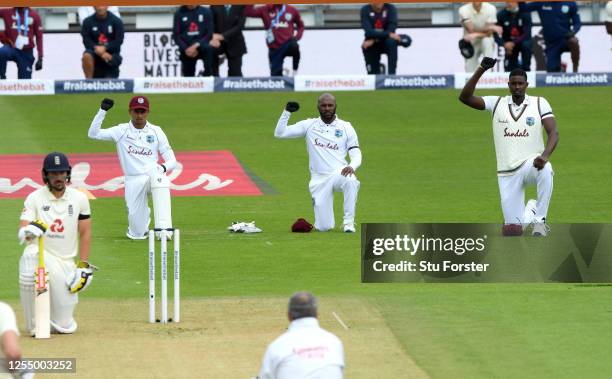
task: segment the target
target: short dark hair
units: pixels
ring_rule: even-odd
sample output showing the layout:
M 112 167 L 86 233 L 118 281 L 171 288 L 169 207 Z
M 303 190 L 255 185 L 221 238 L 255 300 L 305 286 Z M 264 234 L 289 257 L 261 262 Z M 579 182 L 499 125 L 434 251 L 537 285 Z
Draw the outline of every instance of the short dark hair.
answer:
M 317 300 L 312 293 L 304 291 L 298 292 L 292 295 L 289 301 L 288 308 L 289 316 L 291 320 L 295 320 L 300 318 L 311 317 L 317 317 L 317 309 L 318 307 Z
M 512 70 L 509 75 L 509 78 L 513 76 L 522 76 L 527 82 L 527 75 L 526 71 L 521 68 L 516 68 Z

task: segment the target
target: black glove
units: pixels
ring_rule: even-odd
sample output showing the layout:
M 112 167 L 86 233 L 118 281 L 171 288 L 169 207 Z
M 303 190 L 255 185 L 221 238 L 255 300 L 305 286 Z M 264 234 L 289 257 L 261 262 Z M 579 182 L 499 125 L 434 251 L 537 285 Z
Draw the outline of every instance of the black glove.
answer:
M 105 111 L 107 111 L 113 107 L 114 103 L 114 101 L 113 100 L 108 98 L 104 98 L 101 103 L 101 109 Z
M 290 102 L 289 101 L 284 109 L 292 113 L 298 111 L 299 109 L 299 103 L 291 101 Z
M 487 70 L 492 68 L 496 65 L 497 61 L 497 59 L 492 58 L 488 57 L 484 57 L 481 62 L 480 66 L 484 69 Z
M 35 66 L 35 70 L 38 71 L 42 70 L 43 66 L 43 63 L 42 58 L 39 58 L 36 62 Z

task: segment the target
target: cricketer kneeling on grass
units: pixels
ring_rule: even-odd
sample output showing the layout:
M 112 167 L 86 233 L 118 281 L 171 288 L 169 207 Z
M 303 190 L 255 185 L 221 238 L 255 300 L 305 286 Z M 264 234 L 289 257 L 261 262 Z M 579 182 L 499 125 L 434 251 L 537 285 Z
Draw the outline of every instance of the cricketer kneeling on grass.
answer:
M 328 231 L 335 227 L 333 208 L 333 192 L 344 192 L 344 207 L 343 228 L 344 232 L 355 232 L 355 209 L 360 183 L 355 176 L 355 172 L 361 164 L 362 157 L 356 132 L 350 123 L 339 119 L 336 114 L 336 101 L 333 95 L 326 93 L 318 97 L 318 108 L 321 118 L 312 118 L 300 121 L 292 125 L 288 125 L 290 115 L 299 109 L 299 104 L 295 102 L 288 102 L 278 121 L 274 134 L 277 139 L 305 137 L 309 156 L 309 166 L 311 174 L 309 188 L 313 202 L 315 218 L 315 229 L 322 231 Z M 350 165 L 346 160 L 347 152 L 350 158 Z
M 522 233 L 520 225 L 533 224 L 532 234 L 536 236 L 546 236 L 548 232 L 546 221 L 547 214 L 553 189 L 553 170 L 549 158 L 558 143 L 558 133 L 555 119 L 550 104 L 544 98 L 525 95 L 528 85 L 526 72 L 521 69 L 514 69 L 509 75 L 508 85 L 511 95 L 506 97 L 492 96 L 479 97 L 474 95 L 476 84 L 486 70 L 495 66 L 496 59 L 485 57 L 480 65 L 465 85 L 459 97 L 460 101 L 472 108 L 479 110 L 489 110 L 492 114 L 492 125 L 497 161 L 497 172 L 501 203 L 505 223 L 504 234 L 513 234 L 507 226 L 519 226 L 518 230 Z M 537 185 L 537 201 L 531 200 L 525 206 L 525 185 Z M 542 128 L 546 131 L 548 137 L 545 147 L 543 139 Z
M 92 122 L 88 132 L 89 138 L 115 142 L 121 166 L 125 176 L 125 199 L 128 212 L 128 229 L 126 234 L 128 238 L 136 240 L 143 240 L 147 238 L 150 221 L 150 210 L 148 206 L 148 194 L 151 193 L 154 207 L 155 228 L 164 229 L 172 228 L 170 193 L 170 182 L 166 175 L 167 171 L 172 170 L 176 164 L 175 156 L 166 136 L 161 128 L 147 121 L 150 107 L 148 99 L 143 96 L 136 96 L 131 99 L 129 106 L 130 122 L 117 125 L 108 129 L 101 129 L 107 111 L 111 109 L 114 104 L 112 99 L 104 99 L 98 112 Z M 164 164 L 158 164 L 159 154 L 164 158 Z M 166 234 L 171 238 L 172 232 Z
M 74 333 L 78 327 L 73 315 L 78 299 L 77 293 L 89 286 L 93 278 L 93 266 L 88 263 L 91 234 L 90 206 L 86 195 L 81 191 L 66 186 L 70 181 L 71 167 L 65 154 L 55 152 L 46 156 L 43 163 L 42 174 L 45 185 L 33 192 L 26 198 L 20 220 L 20 227 L 18 235 L 21 244 L 26 243 L 19 265 L 19 275 L 20 295 L 24 313 L 27 331 L 33 333 L 35 326 L 35 279 L 39 258 L 37 239 L 45 237 L 44 262 L 49 278 L 51 331 L 57 333 Z M 76 265 L 74 259 L 79 251 L 80 261 Z

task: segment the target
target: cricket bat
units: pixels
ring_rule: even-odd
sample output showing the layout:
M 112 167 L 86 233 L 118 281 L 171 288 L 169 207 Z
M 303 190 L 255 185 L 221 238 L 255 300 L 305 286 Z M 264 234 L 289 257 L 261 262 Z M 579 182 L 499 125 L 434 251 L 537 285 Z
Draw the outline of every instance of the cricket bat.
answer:
M 50 338 L 50 297 L 48 280 L 44 257 L 44 241 L 43 236 L 38 238 L 38 243 L 39 251 L 38 256 L 39 260 L 36 274 L 35 301 L 35 338 L 37 339 Z

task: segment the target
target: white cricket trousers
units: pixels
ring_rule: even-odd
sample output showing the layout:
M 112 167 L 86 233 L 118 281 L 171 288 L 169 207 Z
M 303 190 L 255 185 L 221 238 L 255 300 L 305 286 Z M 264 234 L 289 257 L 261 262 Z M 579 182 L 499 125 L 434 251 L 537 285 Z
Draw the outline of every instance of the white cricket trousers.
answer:
M 70 293 L 66 279 L 71 278 L 76 269 L 73 258 L 63 259 L 45 251 L 44 256 L 46 269 L 48 273 L 50 296 L 50 314 L 52 331 L 62 333 L 71 333 L 76 331 L 77 325 L 73 317 L 74 310 L 78 301 L 78 295 Z M 27 332 L 33 331 L 35 325 L 34 320 L 35 278 L 38 265 L 38 243 L 31 243 L 25 248 L 19 263 L 19 278 L 21 302 L 23 306 Z
M 533 166 L 533 160 L 527 160 L 513 175 L 507 176 L 498 176 L 498 181 L 500 193 L 502 210 L 506 224 L 524 224 L 525 200 L 525 186 L 530 185 L 537 185 L 537 207 L 534 222 L 543 222 L 546 218 L 553 190 L 553 178 L 554 174 L 552 166 L 548 161 L 541 171 Z
M 343 224 L 354 223 L 356 205 L 360 183 L 353 174 L 348 177 L 343 176 L 339 173 L 334 173 L 326 175 L 312 174 L 309 184 L 309 188 L 313 203 L 315 218 L 314 228 L 319 231 L 327 231 L 333 229 L 335 226 L 333 203 L 333 198 L 334 192 L 343 192 L 344 198 L 344 211 Z
M 148 195 L 150 192 L 150 177 L 147 175 L 139 175 L 137 176 L 125 176 L 125 200 L 128 213 L 128 224 L 129 232 L 132 236 L 139 237 L 145 236 L 148 233 L 150 221 L 150 209 L 148 205 Z
M 474 48 L 474 55 L 470 58 L 465 60 L 465 68 L 466 72 L 470 73 L 474 72 L 479 65 L 482 57 L 493 57 L 495 50 L 494 37 L 484 37 L 482 38 L 477 38 L 472 41 L 472 44 Z

